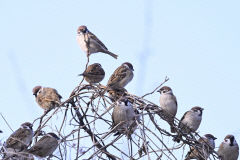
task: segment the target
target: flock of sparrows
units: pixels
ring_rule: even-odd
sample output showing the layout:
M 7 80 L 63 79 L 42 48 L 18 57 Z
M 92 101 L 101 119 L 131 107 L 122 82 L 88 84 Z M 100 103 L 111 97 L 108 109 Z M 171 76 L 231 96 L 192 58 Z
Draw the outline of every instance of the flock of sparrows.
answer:
M 105 88 L 103 94 L 107 91 L 112 100 L 116 102 L 112 114 L 112 123 L 113 121 L 112 129 L 114 129 L 115 135 L 123 134 L 130 136 L 135 130 L 140 120 L 138 109 L 133 108 L 133 104 L 125 97 L 126 91 L 125 87 L 133 78 L 133 66 L 130 62 L 125 62 L 115 70 L 109 79 Z M 27 122 L 22 124 L 20 128 L 10 135 L 10 136 L 6 141 L 4 145 L 5 149 L 12 149 L 16 152 L 25 151 L 38 157 L 46 157 L 52 154 L 56 149 L 61 139 L 54 133 L 47 133 L 31 147 L 30 146 L 34 135 L 31 123 Z M 86 26 L 80 26 L 77 31 L 77 41 L 83 51 L 89 56 L 94 53 L 101 52 L 109 55 L 117 59 L 117 55 L 109 51 L 105 45 L 92 33 L 88 30 Z M 176 133 L 176 127 L 174 123 L 174 119 L 176 115 L 178 107 L 177 100 L 170 87 L 164 86 L 157 91 L 160 92 L 160 105 L 162 109 L 168 117 L 167 121 L 171 128 L 171 133 Z M 37 86 L 33 88 L 33 93 L 39 106 L 44 109 L 45 112 L 61 105 L 61 100 L 62 96 L 56 91 L 58 90 L 47 87 Z M 184 135 L 188 135 L 189 133 L 197 131 L 201 123 L 203 108 L 196 106 L 185 113 L 181 119 L 177 127 Z M 192 146 L 186 156 L 186 160 L 193 159 L 203 160 L 208 158 L 215 148 L 215 137 L 210 134 L 206 134 L 198 140 L 200 146 L 202 146 L 202 150 L 198 150 Z M 239 147 L 233 135 L 226 135 L 217 152 L 219 156 L 223 160 L 237 160 L 239 153 Z M 86 70 L 81 74 L 88 83 L 92 84 L 101 82 L 105 76 L 105 71 L 99 63 L 95 63 L 88 66 Z M 181 138 L 181 134 L 177 134 L 173 141 L 180 142 Z

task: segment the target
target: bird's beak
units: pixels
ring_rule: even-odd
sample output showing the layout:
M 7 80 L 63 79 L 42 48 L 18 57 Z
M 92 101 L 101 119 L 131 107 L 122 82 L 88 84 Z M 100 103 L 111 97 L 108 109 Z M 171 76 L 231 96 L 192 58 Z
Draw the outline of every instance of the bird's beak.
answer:
M 160 93 L 161 93 L 160 89 L 158 90 L 156 91 Z
M 205 108 L 201 108 L 201 111 L 205 110 L 203 109 Z
M 214 137 L 214 141 L 215 140 L 218 138 Z
M 82 74 L 78 74 L 78 76 L 83 76 L 83 72 Z

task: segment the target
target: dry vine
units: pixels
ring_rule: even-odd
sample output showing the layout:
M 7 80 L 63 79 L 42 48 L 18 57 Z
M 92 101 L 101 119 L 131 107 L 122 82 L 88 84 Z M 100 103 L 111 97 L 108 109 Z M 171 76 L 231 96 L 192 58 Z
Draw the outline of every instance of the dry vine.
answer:
M 172 140 L 176 135 L 171 133 L 160 126 L 161 122 L 165 120 L 167 117 L 161 109 L 161 107 L 147 100 L 146 97 L 151 95 L 165 83 L 170 79 L 166 78 L 157 88 L 141 97 L 125 92 L 124 95 L 132 102 L 135 109 L 138 110 L 141 119 L 136 130 L 129 138 L 123 135 L 113 136 L 114 128 L 111 128 L 112 124 L 111 114 L 116 103 L 116 99 L 106 94 L 101 95 L 105 88 L 100 84 L 83 84 L 83 79 L 78 86 L 73 90 L 68 99 L 62 102 L 61 106 L 45 113 L 33 122 L 35 130 L 35 136 L 34 140 L 37 141 L 37 138 L 49 130 L 56 133 L 61 139 L 58 149 L 52 156 L 47 158 L 62 159 L 110 159 L 114 160 L 123 159 L 140 159 L 144 157 L 148 159 L 167 159 L 174 160 L 181 159 L 181 157 L 177 157 L 174 152 L 176 150 L 180 150 L 184 153 L 186 146 L 192 146 L 198 149 L 200 154 L 202 148 L 196 140 L 201 137 L 196 133 L 184 136 L 178 128 L 179 119 L 175 118 L 175 127 L 178 134 L 182 134 L 181 144 L 175 144 Z M 210 155 L 210 159 L 219 159 L 215 151 Z M 23 156 L 23 153 L 17 153 Z

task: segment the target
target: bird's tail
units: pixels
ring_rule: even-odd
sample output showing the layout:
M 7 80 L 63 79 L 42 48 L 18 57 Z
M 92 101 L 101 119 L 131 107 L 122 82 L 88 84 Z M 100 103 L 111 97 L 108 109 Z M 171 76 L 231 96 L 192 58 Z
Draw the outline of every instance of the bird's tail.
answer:
M 103 52 L 111 56 L 116 59 L 118 58 L 118 55 L 115 54 L 109 51 L 105 51 Z

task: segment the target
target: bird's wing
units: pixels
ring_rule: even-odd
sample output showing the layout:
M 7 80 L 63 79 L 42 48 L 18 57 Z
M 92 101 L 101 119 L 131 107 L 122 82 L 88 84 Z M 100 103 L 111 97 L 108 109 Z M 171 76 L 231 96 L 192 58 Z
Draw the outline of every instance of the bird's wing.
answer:
M 190 111 L 187 111 L 187 113 L 186 111 L 180 121 L 180 122 L 184 121 L 182 120 L 185 119 L 186 114 Z
M 92 33 L 90 31 L 88 32 L 89 34 L 88 33 L 90 39 L 91 37 L 93 39 L 98 43 L 105 49 L 108 50 L 106 46 Z
M 53 89 L 54 91 L 57 95 L 59 99 L 62 99 L 62 96 L 58 93 L 56 89 Z
M 114 72 L 110 78 L 108 82 L 108 85 L 111 86 L 111 85 L 116 83 L 120 81 L 125 77 L 126 77 L 128 69 L 124 67 L 121 66 L 117 68 Z
M 58 94 L 57 90 L 53 88 L 45 88 L 45 93 L 43 95 L 44 98 L 43 99 L 47 101 L 53 101 L 60 102 L 60 99 L 63 97 L 59 94 Z
M 7 141 L 6 144 L 7 142 L 7 147 L 10 147 L 15 144 L 21 142 L 21 141 L 26 135 L 27 130 L 25 129 L 20 128 L 17 130 L 12 134 L 11 135 L 7 140 Z
M 36 151 L 41 150 L 45 143 L 49 141 L 49 137 L 45 136 L 43 136 L 40 140 L 35 143 L 29 150 L 30 153 L 34 153 Z
M 176 104 L 176 106 L 178 106 L 176 96 L 173 95 L 173 98 Z
M 113 111 L 112 116 L 112 124 L 111 128 L 114 128 L 115 124 L 114 119 L 114 115 L 113 117 L 114 113 Z
M 189 111 L 188 111 L 184 113 L 183 117 L 182 117 L 178 126 L 178 127 L 182 128 L 180 127 L 184 127 L 181 125 L 183 125 L 182 122 L 185 118 L 187 114 Z

